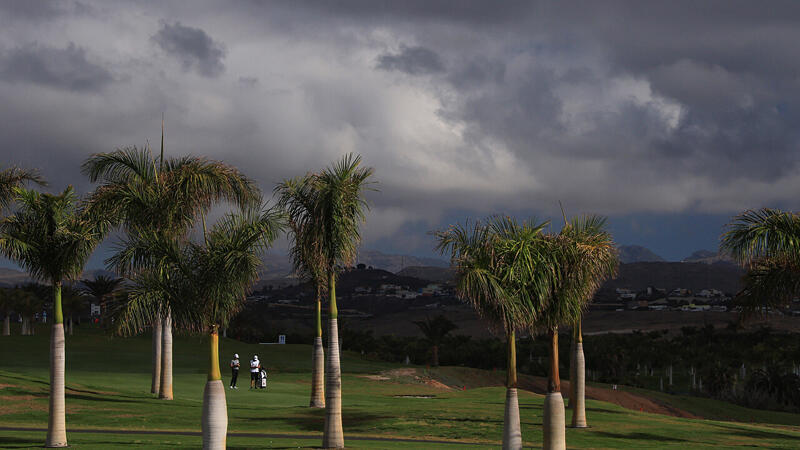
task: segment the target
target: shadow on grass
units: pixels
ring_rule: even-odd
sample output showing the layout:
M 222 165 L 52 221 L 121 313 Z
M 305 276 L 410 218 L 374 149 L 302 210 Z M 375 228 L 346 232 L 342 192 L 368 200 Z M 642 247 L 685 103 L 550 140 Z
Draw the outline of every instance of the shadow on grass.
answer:
M 83 400 L 97 402 L 127 403 L 138 403 L 141 401 L 138 399 L 134 400 L 122 398 L 94 396 L 81 394 L 68 393 L 64 395 L 68 399 L 79 400 Z
M 282 417 L 242 416 L 236 418 L 236 420 L 259 422 L 279 422 L 296 427 L 304 431 L 320 432 L 324 426 L 324 410 L 320 410 L 315 414 L 311 414 L 307 412 L 295 414 L 294 416 Z M 347 425 L 348 431 L 357 431 L 360 426 L 371 425 L 376 423 L 381 420 L 396 418 L 391 416 L 373 414 L 360 412 L 348 411 L 345 409 L 342 413 L 342 422 Z
M 685 439 L 677 438 L 667 436 L 648 433 L 636 432 L 627 434 L 598 431 L 593 434 L 600 436 L 616 439 L 642 440 L 647 441 L 670 442 L 689 442 Z
M 40 447 L 44 447 L 44 439 L 38 440 L 21 438 L 9 437 L 0 437 L 0 448 L 23 448 Z

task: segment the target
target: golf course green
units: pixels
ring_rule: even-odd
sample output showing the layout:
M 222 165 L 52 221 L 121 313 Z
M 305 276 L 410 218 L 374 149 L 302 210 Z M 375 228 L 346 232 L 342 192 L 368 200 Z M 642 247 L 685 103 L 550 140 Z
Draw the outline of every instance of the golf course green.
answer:
M 129 338 L 110 337 L 83 325 L 66 341 L 67 428 L 71 447 L 98 448 L 145 446 L 152 448 L 196 448 L 200 446 L 200 420 L 207 361 L 206 347 L 202 337 L 176 336 L 174 351 L 174 401 L 157 400 L 150 392 L 150 336 Z M 436 381 L 436 369 L 363 360 L 359 355 L 345 351 L 342 357 L 343 382 L 343 424 L 348 448 L 448 448 L 453 447 L 498 448 L 502 436 L 504 387 L 496 386 L 460 389 L 456 384 L 460 368 L 443 368 L 449 387 Z M 238 391 L 227 389 L 229 370 L 224 370 L 229 420 L 229 448 L 290 448 L 319 446 L 325 411 L 309 408 L 311 345 L 255 345 L 221 338 L 221 364 L 224 369 L 235 351 L 244 362 L 257 353 L 269 372 L 268 389 L 249 391 L 247 374 L 243 370 Z M 761 424 L 681 418 L 635 411 L 609 403 L 587 400 L 588 429 L 567 429 L 567 445 L 572 448 L 682 448 L 754 446 L 774 448 L 797 448 L 800 444 L 800 419 L 795 414 L 752 412 Z M 35 336 L 0 336 L 0 448 L 40 447 L 44 441 L 47 418 L 48 373 L 48 329 L 42 325 Z M 541 447 L 542 396 L 525 391 L 520 394 L 522 433 L 526 447 Z M 748 410 L 741 407 L 737 417 L 746 418 Z M 697 405 L 698 410 L 725 407 Z M 670 404 L 667 394 L 657 394 Z M 500 378 L 488 371 L 487 378 Z

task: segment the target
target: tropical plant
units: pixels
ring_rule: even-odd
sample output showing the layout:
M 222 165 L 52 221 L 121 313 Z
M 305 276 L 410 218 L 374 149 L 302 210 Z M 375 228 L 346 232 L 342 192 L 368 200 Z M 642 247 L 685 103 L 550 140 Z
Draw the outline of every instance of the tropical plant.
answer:
M 517 387 L 516 356 L 516 330 L 534 323 L 543 306 L 539 301 L 548 299 L 546 290 L 550 285 L 550 246 L 540 233 L 546 224 L 533 221 L 518 223 L 509 217 L 493 217 L 482 223 L 456 225 L 435 234 L 438 241 L 436 250 L 450 255 L 451 263 L 455 268 L 456 291 L 460 297 L 470 303 L 482 317 L 504 332 L 507 343 L 507 387 L 504 422 L 503 449 L 522 449 Z
M 605 218 L 586 214 L 566 222 L 560 233 L 548 235 L 555 249 L 553 266 L 554 274 L 551 278 L 550 299 L 531 328 L 547 331 L 550 340 L 549 353 L 550 367 L 543 415 L 544 441 L 543 448 L 548 449 L 566 448 L 564 402 L 561 394 L 558 355 L 558 326 L 578 323 L 585 307 L 605 280 L 615 273 L 618 263 L 616 249 L 610 234 L 605 228 Z M 583 404 L 585 376 L 581 338 L 579 331 L 576 336 L 576 375 L 576 402 L 573 414 L 573 427 L 585 426 L 585 408 Z
M 77 315 L 80 317 L 81 312 L 86 309 L 89 298 L 81 291 L 70 286 L 62 286 L 62 306 L 63 312 L 68 321 L 66 325 L 67 331 L 71 337 L 74 333 L 74 316 Z
M 721 250 L 731 255 L 747 269 L 743 288 L 737 295 L 736 301 L 742 307 L 743 317 L 764 312 L 769 308 L 784 307 L 800 294 L 800 214 L 775 209 L 763 208 L 759 210 L 748 210 L 737 216 L 727 225 L 721 241 Z
M 316 291 L 316 332 L 312 354 L 312 377 L 310 407 L 317 408 L 325 408 L 324 369 L 324 352 L 322 340 L 322 298 L 329 278 L 326 273 L 327 265 L 321 248 L 321 229 L 315 221 L 314 211 L 317 192 L 316 193 L 315 176 L 308 175 L 285 180 L 273 190 L 278 198 L 278 204 L 287 216 L 291 239 L 290 252 L 295 271 L 303 278 L 314 284 Z
M 53 302 L 53 323 L 51 330 L 49 421 L 46 443 L 47 447 L 59 447 L 67 445 L 65 421 L 64 373 L 65 363 L 65 344 L 61 292 L 63 280 L 79 277 L 87 260 L 108 231 L 108 223 L 93 216 L 80 207 L 71 185 L 59 195 L 44 194 L 31 190 L 15 188 L 19 209 L 0 223 L 0 251 L 25 269 L 32 278 L 47 282 L 52 286 Z
M 311 232 L 319 242 L 319 251 L 324 263 L 324 274 L 328 277 L 327 286 L 329 301 L 328 362 L 325 374 L 325 399 L 326 415 L 323 436 L 322 448 L 344 448 L 341 411 L 341 375 L 338 332 L 338 311 L 336 301 L 336 278 L 340 268 L 351 265 L 356 255 L 357 246 L 361 236 L 359 226 L 365 219 L 365 213 L 368 208 L 364 195 L 365 191 L 370 189 L 374 169 L 361 166 L 362 157 L 349 154 L 321 172 L 310 175 L 309 186 L 311 210 L 299 217 L 303 222 L 314 228 Z
M 20 315 L 22 321 L 20 331 L 20 335 L 33 335 L 35 331 L 33 319 L 36 314 L 43 312 L 44 308 L 44 301 L 40 286 L 34 283 L 29 283 L 21 287 L 16 288 L 14 292 L 16 312 Z
M 29 170 L 13 166 L 0 171 L 0 209 L 6 209 L 16 197 L 15 188 L 20 187 L 29 182 L 35 183 L 41 185 L 46 185 L 46 183 L 36 170 Z
M 458 328 L 454 323 L 441 314 L 432 318 L 428 318 L 424 321 L 415 321 L 414 324 L 417 325 L 427 341 L 431 345 L 432 361 L 432 366 L 439 367 L 439 348 L 447 335 L 452 331 Z
M 122 282 L 123 278 L 116 278 L 104 275 L 97 275 L 94 280 L 86 279 L 80 280 L 83 286 L 81 290 L 84 294 L 93 298 L 97 303 L 100 309 L 100 323 L 104 325 L 104 313 L 106 309 L 106 303 Z
M 173 239 L 184 239 L 199 217 L 203 217 L 214 204 L 225 201 L 246 208 L 256 204 L 260 198 L 260 193 L 254 182 L 232 167 L 221 162 L 193 156 L 177 158 L 165 158 L 163 126 L 162 122 L 161 154 L 158 158 L 153 157 L 149 149 L 125 148 L 111 152 L 94 154 L 83 165 L 83 170 L 92 182 L 100 182 L 100 186 L 90 195 L 89 208 L 94 214 L 108 216 L 115 226 L 120 226 L 129 234 L 159 232 Z M 154 361 L 158 360 L 161 364 L 153 364 L 152 377 L 153 392 L 163 399 L 172 399 L 172 332 L 169 305 L 164 304 L 158 309 L 163 315 L 153 312 L 152 316 Z M 121 274 L 132 278 L 134 274 Z M 158 265 L 154 260 L 151 265 Z
M 129 335 L 150 324 L 153 309 L 158 309 L 165 298 L 170 306 L 172 321 L 182 328 L 203 332 L 209 334 L 209 361 L 207 382 L 204 390 L 202 423 L 203 449 L 225 449 L 227 428 L 227 411 L 224 388 L 221 380 L 218 341 L 219 329 L 226 326 L 233 315 L 239 311 L 248 292 L 257 279 L 260 263 L 259 253 L 270 245 L 277 237 L 282 228 L 279 217 L 271 208 L 261 212 L 249 212 L 242 215 L 228 215 L 205 236 L 204 243 L 180 242 L 158 232 L 147 232 L 129 236 L 120 251 L 109 261 L 122 271 L 137 274 L 122 311 L 116 316 L 121 330 Z M 154 258 L 161 262 L 156 270 L 150 265 Z

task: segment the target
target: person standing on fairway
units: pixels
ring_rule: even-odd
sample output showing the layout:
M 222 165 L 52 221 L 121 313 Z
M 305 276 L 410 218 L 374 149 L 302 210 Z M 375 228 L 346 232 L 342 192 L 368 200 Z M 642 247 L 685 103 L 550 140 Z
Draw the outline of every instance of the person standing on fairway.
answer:
M 240 366 L 239 355 L 234 353 L 234 359 L 230 363 L 231 370 L 232 372 L 232 376 L 230 385 L 230 389 L 238 389 L 237 384 L 238 375 Z
M 250 370 L 251 376 L 250 385 L 250 389 L 254 389 L 257 387 L 256 383 L 257 383 L 261 366 L 260 362 L 257 355 L 254 355 L 252 360 L 250 362 Z

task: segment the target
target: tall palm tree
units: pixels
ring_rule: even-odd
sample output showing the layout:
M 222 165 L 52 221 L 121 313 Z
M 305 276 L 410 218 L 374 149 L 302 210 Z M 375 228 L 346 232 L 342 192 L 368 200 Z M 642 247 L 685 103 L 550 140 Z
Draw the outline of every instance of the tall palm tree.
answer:
M 586 214 L 566 222 L 560 233 L 548 236 L 554 246 L 556 259 L 553 264 L 554 275 L 551 279 L 550 300 L 533 327 L 547 332 L 550 337 L 548 391 L 545 401 L 543 415 L 543 449 L 565 449 L 565 415 L 563 398 L 561 394 L 558 355 L 558 326 L 578 323 L 584 309 L 602 283 L 615 273 L 618 264 L 615 247 L 610 234 L 605 228 L 606 218 Z M 585 424 L 584 394 L 580 378 L 585 378 L 585 368 L 582 364 L 583 360 L 582 344 L 576 341 L 576 350 L 580 349 L 580 358 L 576 357 L 576 402 L 573 414 L 573 424 L 578 427 Z
M 260 193 L 254 182 L 243 175 L 235 168 L 221 162 L 193 156 L 177 158 L 164 158 L 163 121 L 160 158 L 153 157 L 149 149 L 125 148 L 107 153 L 93 154 L 83 165 L 83 170 L 90 180 L 102 184 L 90 195 L 89 206 L 93 212 L 110 217 L 115 226 L 121 226 L 128 234 L 145 233 L 157 231 L 174 239 L 186 239 L 187 234 L 198 218 L 206 214 L 213 205 L 223 201 L 230 202 L 244 208 L 252 206 L 260 200 Z M 152 374 L 152 386 L 158 385 L 157 394 L 161 399 L 172 399 L 172 330 L 169 307 L 165 304 L 158 309 L 164 315 L 153 312 L 154 341 L 160 338 L 160 345 L 153 343 L 154 352 L 161 350 L 160 367 L 154 363 Z M 160 330 L 156 323 L 161 323 Z
M 328 279 L 326 272 L 327 265 L 321 247 L 321 229 L 314 220 L 314 202 L 318 193 L 315 190 L 314 177 L 310 175 L 285 180 L 277 186 L 274 191 L 278 198 L 278 204 L 287 216 L 291 242 L 290 253 L 295 270 L 299 275 L 313 283 L 316 289 L 316 333 L 312 354 L 312 377 L 310 407 L 317 408 L 325 408 L 324 369 L 324 352 L 322 340 L 322 298 Z
M 58 195 L 44 194 L 31 190 L 15 188 L 19 210 L 0 223 L 0 252 L 26 269 L 33 278 L 47 282 L 52 286 L 53 300 L 53 324 L 51 330 L 49 421 L 46 443 L 46 447 L 62 447 L 67 445 L 65 421 L 64 373 L 65 363 L 65 346 L 61 291 L 63 280 L 79 277 L 88 258 L 108 231 L 108 223 L 91 216 L 79 204 L 71 186 Z
M 428 318 L 424 321 L 415 321 L 414 324 L 417 325 L 431 346 L 432 356 L 432 367 L 439 367 L 439 348 L 445 338 L 449 333 L 458 328 L 457 326 L 443 315 L 439 314 L 433 318 Z
M 156 232 L 142 233 L 129 237 L 121 251 L 110 260 L 124 271 L 134 270 L 137 275 L 123 314 L 119 316 L 123 330 L 131 332 L 149 324 L 150 312 L 164 298 L 168 298 L 174 323 L 184 328 L 209 333 L 209 361 L 207 382 L 204 390 L 202 423 L 203 449 L 224 449 L 226 444 L 227 412 L 224 387 L 221 380 L 218 341 L 219 328 L 226 326 L 234 314 L 239 311 L 248 292 L 257 279 L 260 263 L 259 253 L 270 245 L 277 237 L 282 228 L 279 217 L 273 210 L 268 209 L 259 214 L 253 212 L 243 215 L 229 215 L 210 231 L 202 244 L 191 242 L 181 242 Z M 157 270 L 166 272 L 168 276 L 162 276 L 151 268 L 150 262 L 154 256 L 162 263 Z
M 762 312 L 767 308 L 784 307 L 800 294 L 800 214 L 776 209 L 763 208 L 759 210 L 748 210 L 737 216 L 727 225 L 721 241 L 721 250 L 730 254 L 748 270 L 744 278 L 744 287 L 737 295 L 737 300 L 743 309 L 743 317 Z
M 338 270 L 342 267 L 352 264 L 361 235 L 359 227 L 365 220 L 365 214 L 368 207 L 364 194 L 370 187 L 374 169 L 361 166 L 362 158 L 351 154 L 344 157 L 319 173 L 311 175 L 313 201 L 311 214 L 306 217 L 307 223 L 314 227 L 313 233 L 319 240 L 320 252 L 324 262 L 329 302 L 328 362 L 325 374 L 325 398 L 326 414 L 322 446 L 326 448 L 344 448 L 341 411 L 341 375 L 338 334 L 338 313 L 335 287 Z
M 447 230 L 436 233 L 438 251 L 450 255 L 452 265 L 456 268 L 456 291 L 461 298 L 471 303 L 478 313 L 504 332 L 507 342 L 507 387 L 504 422 L 503 449 L 522 449 L 517 387 L 515 334 L 517 329 L 527 326 L 534 321 L 542 307 L 536 301 L 547 298 L 545 289 L 550 286 L 547 280 L 550 275 L 548 245 L 540 233 L 546 224 L 533 221 L 518 223 L 509 217 L 493 217 L 482 223 L 452 226 Z
M 123 280 L 122 278 L 117 278 L 104 275 L 97 275 L 94 280 L 86 279 L 81 279 L 82 289 L 84 294 L 95 299 L 100 309 L 100 323 L 104 324 L 104 315 L 106 304 L 110 297 L 117 289 Z

